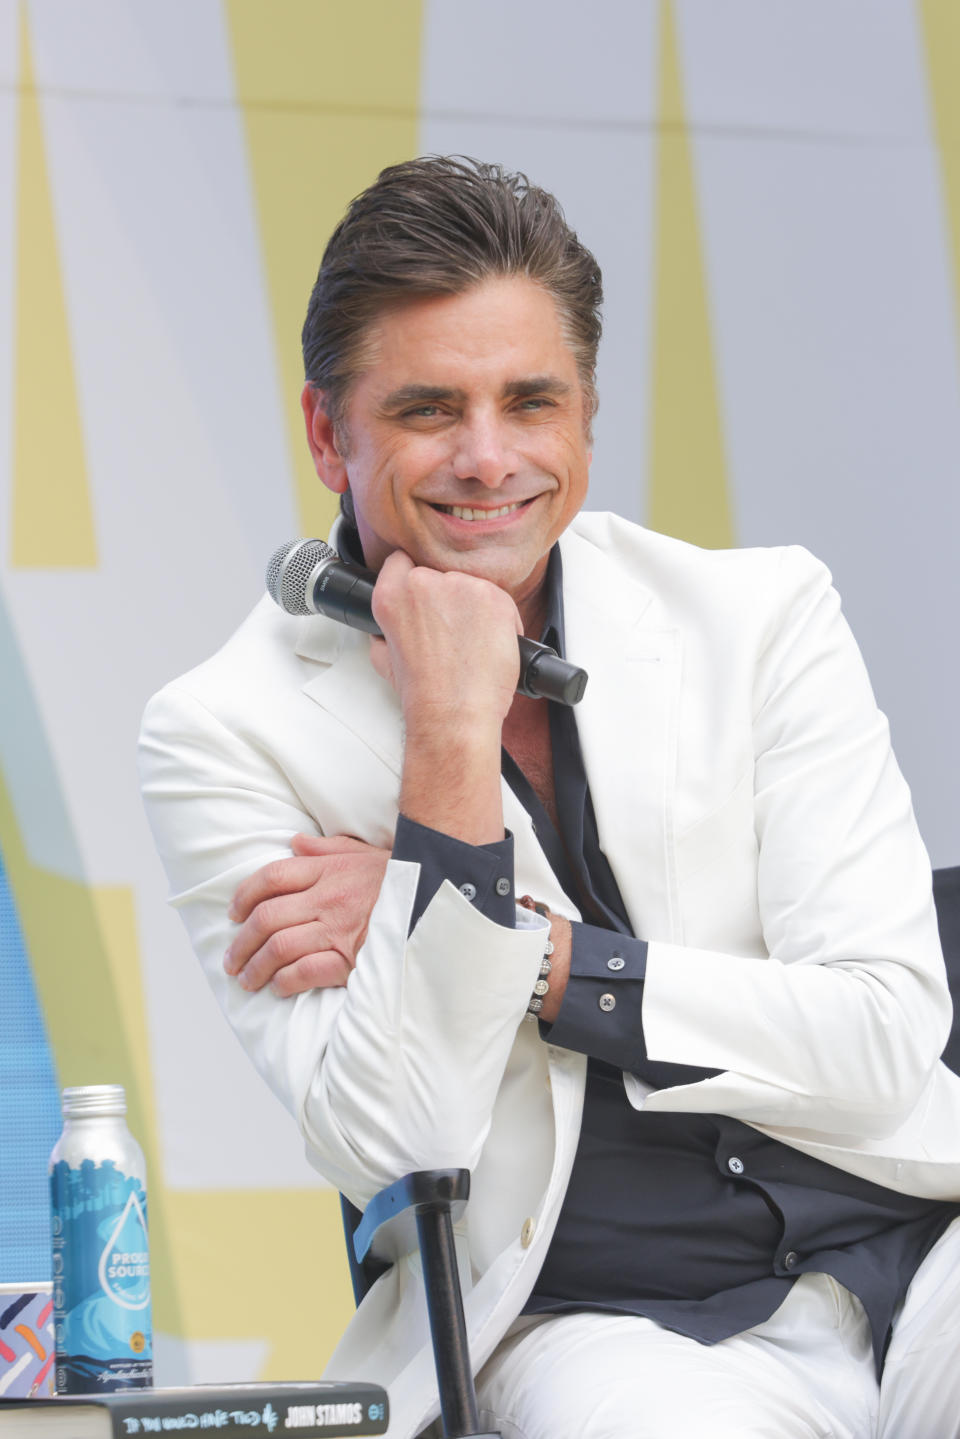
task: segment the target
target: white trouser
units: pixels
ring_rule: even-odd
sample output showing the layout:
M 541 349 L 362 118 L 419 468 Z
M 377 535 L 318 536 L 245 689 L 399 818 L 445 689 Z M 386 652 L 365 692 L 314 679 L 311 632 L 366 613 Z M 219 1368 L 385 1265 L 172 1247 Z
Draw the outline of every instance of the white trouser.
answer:
M 482 1424 L 510 1439 L 892 1439 L 960 1439 L 960 1224 L 957 1220 L 926 1259 L 910 1288 L 891 1343 L 880 1392 L 875 1377 L 869 1327 L 859 1302 L 827 1275 L 802 1275 L 770 1321 L 711 1347 L 669 1332 L 647 1319 L 587 1312 L 518 1322 L 477 1378 Z

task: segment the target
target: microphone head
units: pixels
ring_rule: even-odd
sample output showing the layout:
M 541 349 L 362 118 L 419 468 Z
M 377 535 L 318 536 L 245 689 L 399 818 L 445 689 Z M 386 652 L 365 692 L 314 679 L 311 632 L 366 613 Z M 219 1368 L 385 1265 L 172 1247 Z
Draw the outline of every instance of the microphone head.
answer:
M 304 538 L 289 542 L 279 548 L 269 560 L 266 572 L 266 589 L 275 603 L 287 613 L 298 616 L 307 616 L 317 612 L 308 603 L 313 588 L 311 581 L 319 567 L 338 558 L 336 551 L 326 543 L 316 538 Z

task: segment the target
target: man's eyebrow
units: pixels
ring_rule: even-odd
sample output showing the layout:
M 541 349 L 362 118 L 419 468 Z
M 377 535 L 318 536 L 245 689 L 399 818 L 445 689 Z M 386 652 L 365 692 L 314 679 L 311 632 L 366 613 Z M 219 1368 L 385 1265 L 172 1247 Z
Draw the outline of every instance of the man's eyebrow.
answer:
M 572 393 L 572 386 L 567 382 L 554 375 L 545 374 L 523 378 L 509 382 L 504 388 L 504 396 L 508 398 L 525 398 L 537 395 L 546 395 L 561 398 Z
M 455 388 L 420 384 L 410 384 L 399 388 L 389 393 L 380 404 L 383 410 L 396 410 L 411 405 L 450 401 L 463 402 L 466 398 L 464 391 Z
M 382 410 L 393 412 L 407 407 L 426 404 L 450 402 L 462 404 L 467 400 L 466 392 L 459 388 L 414 383 L 399 387 L 385 396 L 381 403 Z M 557 376 L 548 374 L 520 378 L 509 382 L 503 388 L 503 398 L 526 398 L 538 395 L 544 395 L 562 398 L 572 393 L 572 386 Z

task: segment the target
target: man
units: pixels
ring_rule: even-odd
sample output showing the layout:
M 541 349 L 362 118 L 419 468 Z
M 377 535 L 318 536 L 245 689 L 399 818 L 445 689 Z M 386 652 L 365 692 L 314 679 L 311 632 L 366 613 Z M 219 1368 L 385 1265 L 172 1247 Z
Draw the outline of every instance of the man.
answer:
M 958 1432 L 956 1235 L 948 1227 L 960 1189 L 960 1082 L 937 1062 L 950 1021 L 925 854 L 861 662 L 823 568 L 802 550 L 706 553 L 607 516 L 579 515 L 588 481 L 601 278 L 551 197 L 492 166 L 432 158 L 390 168 L 352 205 L 325 252 L 304 330 L 306 432 L 320 480 L 347 501 L 336 539 L 343 555 L 379 571 L 373 607 L 385 639 L 371 641 L 326 619 L 290 620 L 264 600 L 219 655 L 154 698 L 144 721 L 143 760 L 147 805 L 180 909 L 221 1004 L 258 1067 L 299 1120 L 311 1161 L 359 1206 L 400 1173 L 431 1165 L 469 1166 L 474 1186 L 461 1238 L 470 1342 L 487 1420 L 508 1436 L 944 1436 Z M 407 1257 L 365 1299 L 329 1370 L 389 1384 L 395 1434 L 416 1434 L 438 1411 L 415 1261 Z M 554 641 L 591 676 L 577 712 L 516 695 L 518 633 Z

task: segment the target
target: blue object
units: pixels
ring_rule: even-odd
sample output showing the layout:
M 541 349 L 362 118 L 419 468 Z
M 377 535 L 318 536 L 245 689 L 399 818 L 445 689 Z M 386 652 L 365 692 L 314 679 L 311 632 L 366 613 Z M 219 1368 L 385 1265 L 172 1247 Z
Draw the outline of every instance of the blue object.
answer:
M 59 1090 L 52 1054 L 10 888 L 0 855 L 0 1283 L 35 1283 L 51 1279 L 50 1223 L 47 1164 L 60 1130 Z

